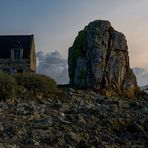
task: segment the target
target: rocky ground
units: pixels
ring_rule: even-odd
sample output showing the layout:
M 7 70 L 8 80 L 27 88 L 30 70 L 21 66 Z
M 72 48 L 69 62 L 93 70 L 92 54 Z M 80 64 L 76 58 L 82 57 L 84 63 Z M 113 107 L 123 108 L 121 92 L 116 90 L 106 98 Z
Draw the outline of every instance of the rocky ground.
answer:
M 59 88 L 57 96 L 46 99 L 44 99 L 40 96 L 33 100 L 28 96 L 25 90 L 22 91 L 21 95 L 16 99 L 0 102 L 0 148 L 10 148 L 33 147 L 67 147 L 71 148 L 76 147 L 91 147 L 91 148 L 95 147 L 108 148 L 129 147 L 133 148 L 140 147 L 148 147 L 148 96 L 145 94 L 138 99 L 134 98 L 114 97 L 106 97 L 92 91 L 75 90 L 71 88 Z

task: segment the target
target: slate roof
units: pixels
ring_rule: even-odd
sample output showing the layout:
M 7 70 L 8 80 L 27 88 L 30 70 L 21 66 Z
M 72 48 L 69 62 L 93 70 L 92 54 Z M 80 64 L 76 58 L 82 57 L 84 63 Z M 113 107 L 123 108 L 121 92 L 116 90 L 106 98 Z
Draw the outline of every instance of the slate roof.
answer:
M 13 48 L 23 48 L 23 59 L 29 59 L 30 57 L 30 53 L 32 46 L 34 43 L 34 36 L 32 35 L 2 35 L 4 36 L 0 35 L 0 59 L 9 59 L 10 57 L 10 49 Z

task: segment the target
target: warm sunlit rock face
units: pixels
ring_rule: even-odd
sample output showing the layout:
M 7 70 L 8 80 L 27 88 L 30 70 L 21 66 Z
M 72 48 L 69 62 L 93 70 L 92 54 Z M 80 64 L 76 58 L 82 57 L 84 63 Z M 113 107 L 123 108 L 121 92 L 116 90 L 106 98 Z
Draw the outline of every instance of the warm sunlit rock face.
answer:
M 128 48 L 126 39 L 124 35 L 114 29 L 109 21 L 97 20 L 90 23 L 83 29 L 85 30 L 80 31 L 74 42 L 72 47 L 69 50 L 68 61 L 69 69 L 70 83 L 73 87 L 77 88 L 86 89 L 95 89 L 101 92 L 103 92 L 107 95 L 124 95 L 129 97 L 134 96 L 138 88 L 136 78 L 131 69 L 129 63 Z

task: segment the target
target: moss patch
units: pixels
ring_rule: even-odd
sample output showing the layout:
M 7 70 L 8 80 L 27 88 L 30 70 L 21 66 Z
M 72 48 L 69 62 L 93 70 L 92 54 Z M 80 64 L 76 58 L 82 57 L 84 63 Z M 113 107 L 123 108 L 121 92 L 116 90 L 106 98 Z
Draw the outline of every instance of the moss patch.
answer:
M 80 80 L 82 80 L 86 78 L 86 71 L 83 69 L 81 69 L 80 72 Z
M 74 73 L 76 65 L 76 64 L 78 57 L 83 56 L 84 56 L 83 53 L 83 48 L 85 41 L 86 36 L 86 32 L 83 30 L 81 31 L 80 31 L 74 42 L 72 47 L 73 49 L 72 58 L 71 59 L 71 63 L 70 68 L 72 72 L 73 70 L 73 75 L 74 77 Z
M 82 55 L 83 51 L 83 48 L 86 35 L 85 31 L 80 31 L 73 44 L 73 52 L 74 50 L 72 60 L 74 63 L 75 66 L 76 62 L 76 61 L 79 56 L 84 56 Z

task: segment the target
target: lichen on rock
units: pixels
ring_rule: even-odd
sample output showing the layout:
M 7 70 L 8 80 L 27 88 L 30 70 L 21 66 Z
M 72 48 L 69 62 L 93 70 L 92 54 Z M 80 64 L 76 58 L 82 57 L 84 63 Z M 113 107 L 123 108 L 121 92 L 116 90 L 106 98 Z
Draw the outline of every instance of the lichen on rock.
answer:
M 89 89 L 94 89 L 109 95 L 124 95 L 130 97 L 134 96 L 138 88 L 135 76 L 132 71 L 129 64 L 128 48 L 126 39 L 123 33 L 116 31 L 111 25 L 109 21 L 100 20 L 96 20 L 88 24 L 84 29 L 85 30 L 80 31 L 74 42 L 72 47 L 69 50 L 68 59 L 70 82 L 71 85 L 76 88 Z

